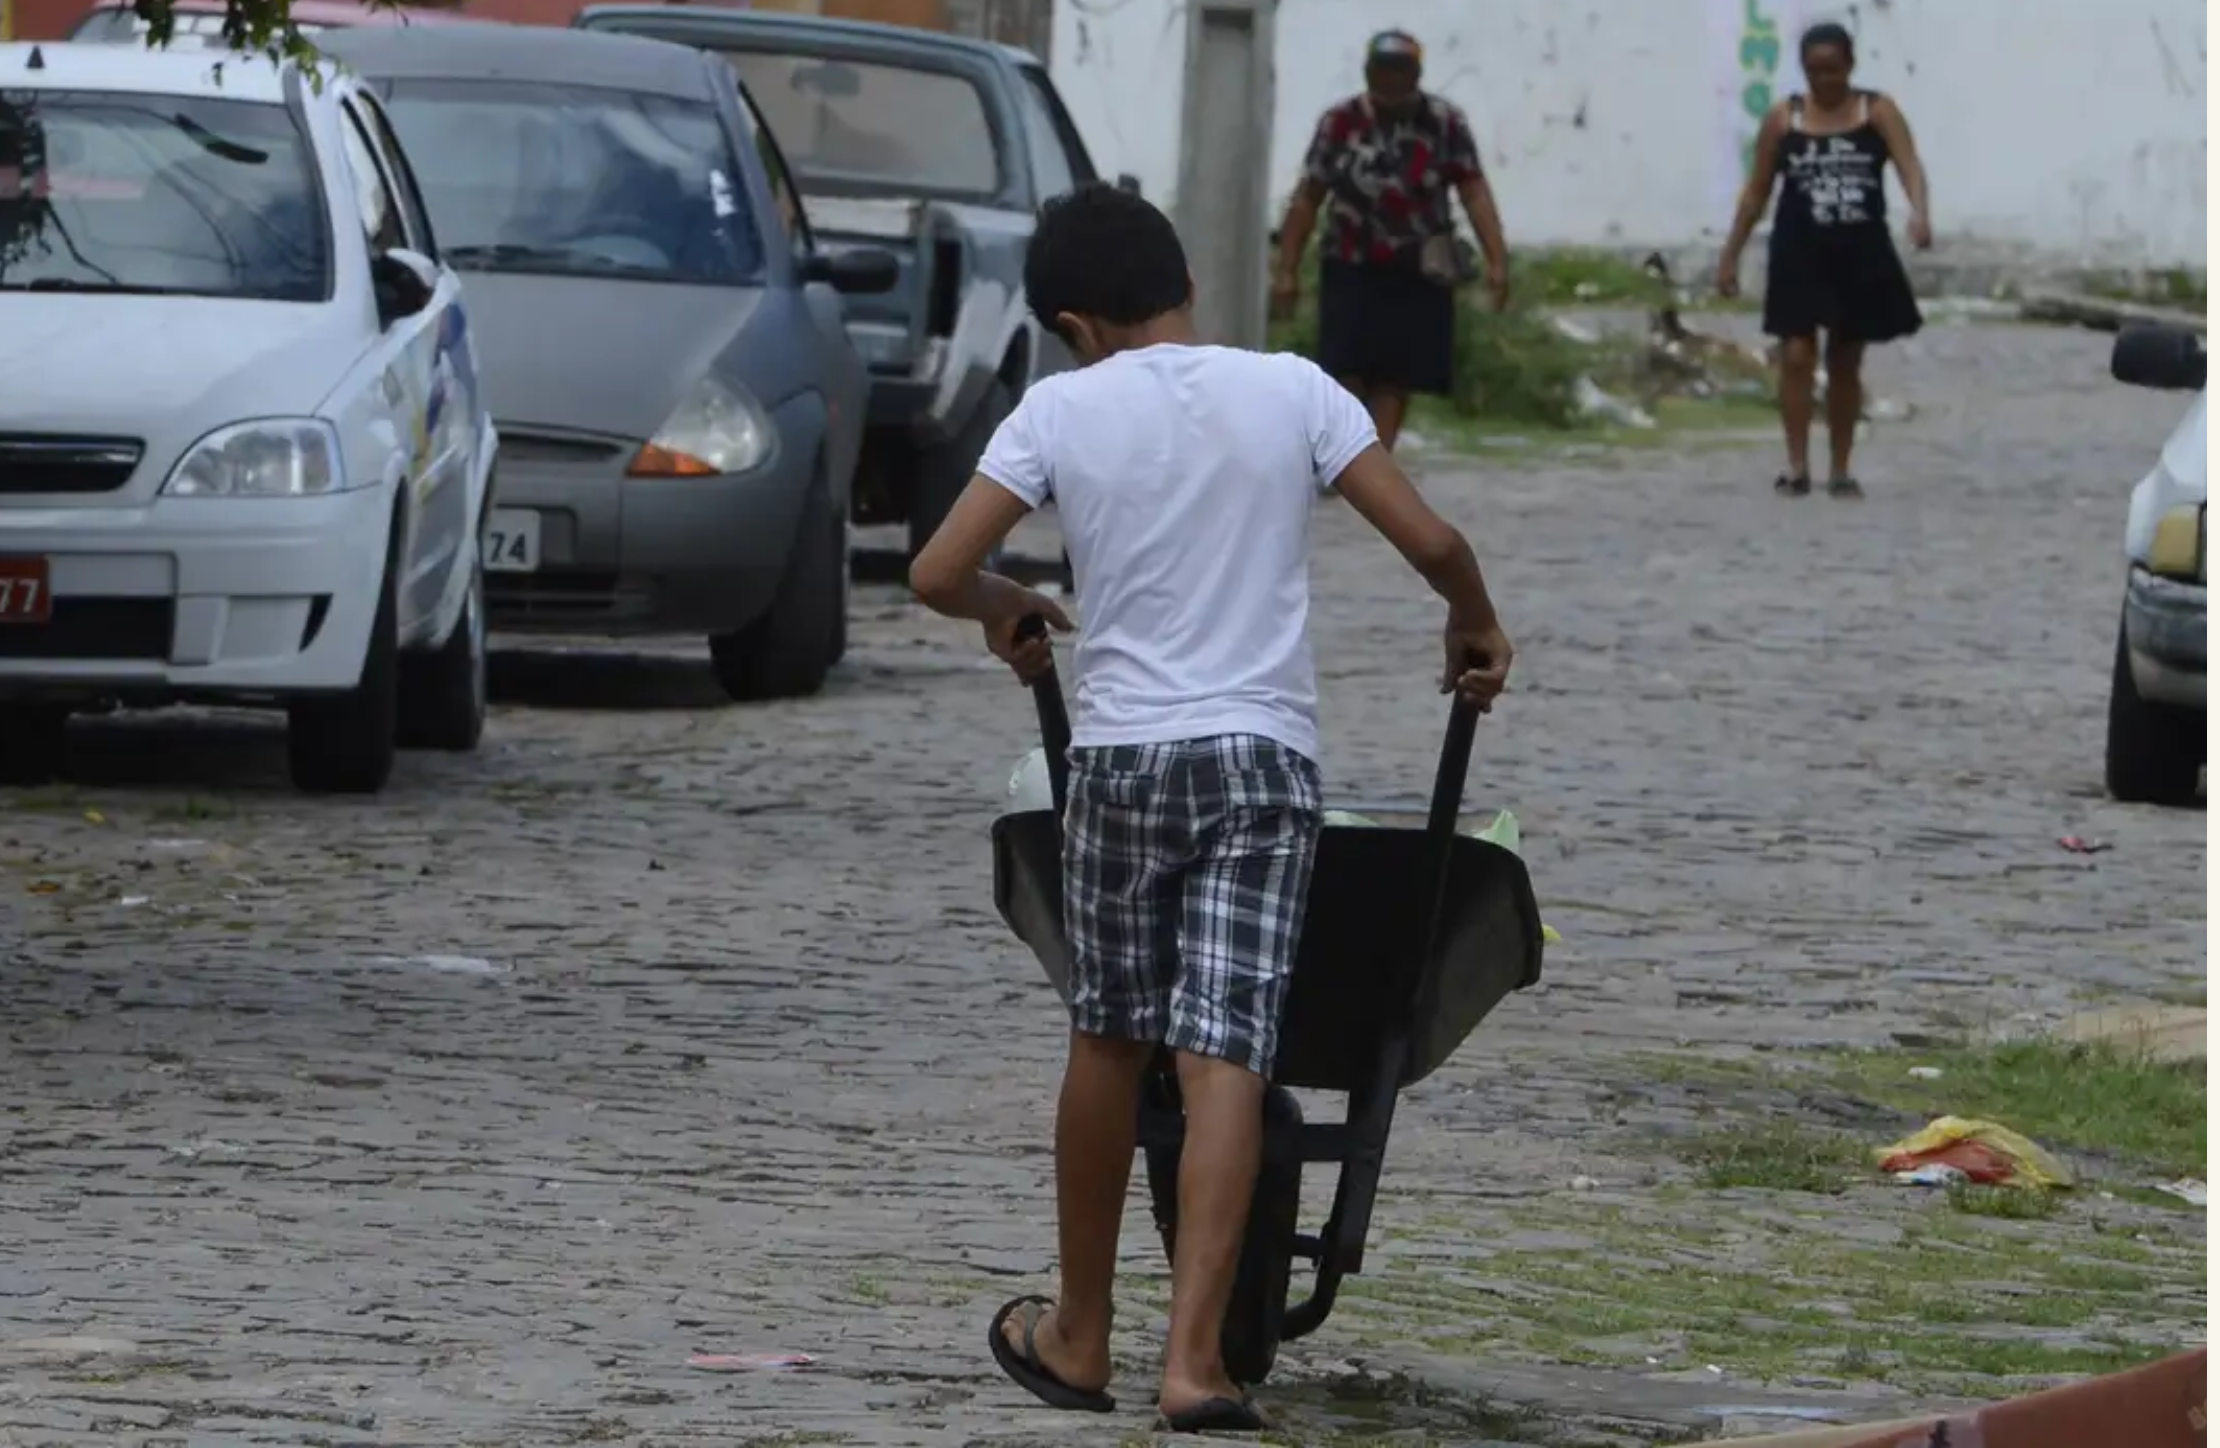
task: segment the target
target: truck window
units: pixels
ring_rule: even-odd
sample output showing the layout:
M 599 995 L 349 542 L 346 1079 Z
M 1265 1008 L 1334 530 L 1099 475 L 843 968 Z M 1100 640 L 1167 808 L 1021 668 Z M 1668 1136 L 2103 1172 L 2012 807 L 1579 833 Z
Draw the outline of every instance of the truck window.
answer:
M 731 49 L 723 51 L 805 190 L 884 192 L 975 200 L 991 199 L 1003 189 L 1004 163 L 985 95 L 973 80 L 959 73 L 885 61 Z
M 1070 177 L 1070 186 L 1099 179 L 1085 144 L 1045 69 L 1029 65 L 1021 67 L 1026 83 L 1024 88 L 1029 113 L 1037 108 L 1046 118 L 1055 143 L 1063 158 L 1063 168 Z

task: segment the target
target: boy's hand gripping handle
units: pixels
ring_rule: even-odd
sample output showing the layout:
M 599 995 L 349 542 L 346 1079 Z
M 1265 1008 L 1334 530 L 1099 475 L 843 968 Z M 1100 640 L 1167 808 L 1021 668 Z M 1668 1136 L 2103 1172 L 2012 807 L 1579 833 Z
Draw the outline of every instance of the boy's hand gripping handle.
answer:
M 1055 815 L 1059 821 L 1063 818 L 1068 794 L 1071 736 L 1069 719 L 1056 670 L 1052 666 L 1032 684 Z M 1020 641 L 1048 637 L 1048 624 L 1040 614 L 1031 614 L 1020 621 L 1015 634 Z M 1470 744 L 1468 726 L 1467 751 Z

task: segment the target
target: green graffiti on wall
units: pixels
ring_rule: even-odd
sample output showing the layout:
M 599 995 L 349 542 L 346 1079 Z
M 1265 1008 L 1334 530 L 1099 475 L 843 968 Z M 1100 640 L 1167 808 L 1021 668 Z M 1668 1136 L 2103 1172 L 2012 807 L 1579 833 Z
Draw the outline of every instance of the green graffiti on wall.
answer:
M 1741 92 L 1742 121 L 1746 129 L 1742 145 L 1742 162 L 1746 169 L 1753 164 L 1758 130 L 1774 100 L 1773 81 L 1778 70 L 1782 47 L 1777 23 L 1766 11 L 1764 0 L 1744 0 L 1742 29 L 1738 45 L 1738 64 L 1744 80 Z

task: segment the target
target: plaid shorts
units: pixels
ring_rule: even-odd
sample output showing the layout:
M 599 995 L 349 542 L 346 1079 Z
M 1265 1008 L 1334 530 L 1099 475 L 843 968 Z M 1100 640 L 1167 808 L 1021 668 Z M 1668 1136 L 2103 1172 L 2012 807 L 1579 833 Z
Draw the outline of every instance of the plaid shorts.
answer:
M 1065 921 L 1072 952 L 1071 1009 L 1076 1031 L 1086 1035 L 1160 1042 L 1176 1050 L 1226 1061 L 1269 1077 L 1295 959 L 1323 815 L 1321 778 L 1314 762 L 1274 741 L 1254 735 L 1227 735 L 1172 743 L 1074 748 L 1065 825 Z

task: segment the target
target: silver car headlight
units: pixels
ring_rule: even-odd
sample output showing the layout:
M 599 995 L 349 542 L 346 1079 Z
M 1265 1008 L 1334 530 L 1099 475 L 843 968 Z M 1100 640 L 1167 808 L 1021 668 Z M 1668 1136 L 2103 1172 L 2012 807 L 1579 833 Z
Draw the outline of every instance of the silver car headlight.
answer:
M 337 432 L 327 421 L 305 418 L 276 418 L 244 422 L 217 429 L 193 445 L 172 470 L 161 491 L 166 495 L 189 497 L 297 497 L 326 495 L 346 490 L 350 486 L 342 465 Z
M 705 376 L 672 416 L 637 453 L 626 471 L 633 477 L 696 477 L 743 473 L 761 466 L 775 451 L 775 433 L 769 418 L 758 402 L 739 387 Z

